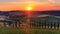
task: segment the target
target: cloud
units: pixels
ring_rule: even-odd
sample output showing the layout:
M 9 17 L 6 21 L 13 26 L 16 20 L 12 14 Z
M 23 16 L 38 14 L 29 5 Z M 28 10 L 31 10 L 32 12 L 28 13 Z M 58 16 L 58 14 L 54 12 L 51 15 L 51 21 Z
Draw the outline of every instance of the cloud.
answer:
M 0 2 L 4 3 L 5 2 L 17 2 L 19 0 L 0 0 Z
M 31 1 L 42 2 L 47 2 L 51 0 L 1 0 L 0 1 L 1 2 L 26 2 Z M 53 1 L 60 2 L 60 0 L 52 0 Z

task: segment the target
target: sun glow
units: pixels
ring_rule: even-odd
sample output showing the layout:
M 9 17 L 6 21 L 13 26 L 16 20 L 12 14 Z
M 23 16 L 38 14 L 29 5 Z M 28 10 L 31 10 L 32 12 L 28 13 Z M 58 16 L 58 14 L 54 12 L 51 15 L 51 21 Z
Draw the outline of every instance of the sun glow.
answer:
M 31 6 L 27 6 L 26 9 L 27 10 L 29 11 L 33 9 L 32 8 Z

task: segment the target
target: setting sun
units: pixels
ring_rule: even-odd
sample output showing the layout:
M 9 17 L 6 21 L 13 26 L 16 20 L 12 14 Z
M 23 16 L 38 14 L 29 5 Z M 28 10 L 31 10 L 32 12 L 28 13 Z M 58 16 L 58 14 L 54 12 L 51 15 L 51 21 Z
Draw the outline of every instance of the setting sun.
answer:
M 29 4 L 30 5 L 27 5 L 25 9 L 29 11 L 33 10 L 33 5 Z
M 28 6 L 27 5 L 26 10 L 28 10 L 29 11 L 34 9 L 30 6 Z

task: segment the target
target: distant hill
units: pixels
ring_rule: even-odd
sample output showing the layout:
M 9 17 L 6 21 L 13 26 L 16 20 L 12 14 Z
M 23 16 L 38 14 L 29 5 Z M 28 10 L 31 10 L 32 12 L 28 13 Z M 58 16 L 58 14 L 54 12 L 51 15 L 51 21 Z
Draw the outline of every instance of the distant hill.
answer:
M 7 15 L 5 16 L 12 15 L 10 16 L 16 15 L 20 15 L 18 16 L 25 14 L 23 13 L 25 12 L 21 11 L 15 10 L 17 11 L 0 11 L 0 15 Z
M 47 10 L 45 11 L 33 11 L 31 12 L 31 16 L 36 16 L 45 15 L 49 15 L 60 16 L 60 10 Z M 20 15 L 24 14 L 25 16 L 25 11 L 13 10 L 11 11 L 0 11 L 0 15 Z
M 32 14 L 33 15 L 37 16 L 42 15 L 46 15 L 44 14 L 49 15 L 51 15 L 60 16 L 60 10 L 50 10 L 46 11 L 33 11 Z

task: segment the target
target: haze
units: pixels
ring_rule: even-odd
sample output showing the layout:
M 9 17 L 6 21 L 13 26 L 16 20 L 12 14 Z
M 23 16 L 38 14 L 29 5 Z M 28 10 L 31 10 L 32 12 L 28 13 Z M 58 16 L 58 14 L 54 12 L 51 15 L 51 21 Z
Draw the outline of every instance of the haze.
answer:
M 26 10 L 25 7 L 30 5 L 30 6 L 34 8 L 33 10 L 60 10 L 60 6 L 59 3 L 60 5 L 60 0 L 0 0 L 0 10 Z

